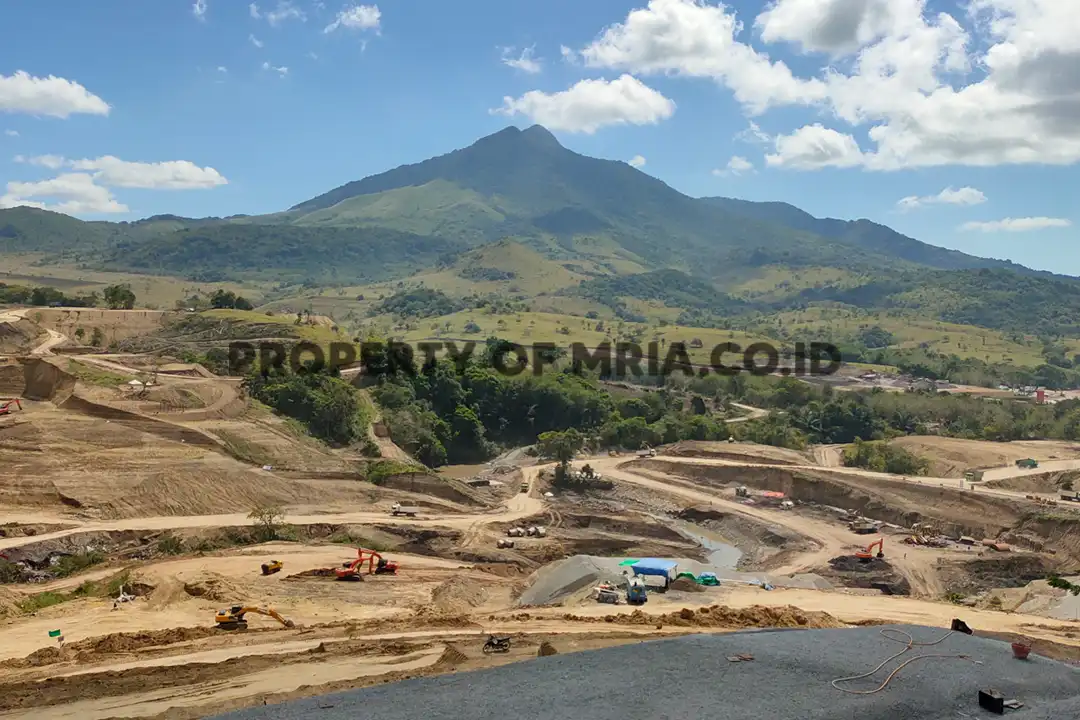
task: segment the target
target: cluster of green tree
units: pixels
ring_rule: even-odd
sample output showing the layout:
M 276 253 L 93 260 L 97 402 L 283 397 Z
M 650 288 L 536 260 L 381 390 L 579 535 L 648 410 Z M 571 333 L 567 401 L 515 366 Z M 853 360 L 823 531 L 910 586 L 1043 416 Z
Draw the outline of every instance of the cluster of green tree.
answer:
M 71 297 L 56 288 L 44 286 L 33 287 L 0 283 L 0 303 L 25 304 L 36 306 L 95 307 L 100 300 L 99 296 L 95 293 Z
M 227 291 L 220 289 L 211 294 L 209 299 L 211 307 L 218 309 L 254 310 L 254 306 L 249 300 L 231 291 Z
M 458 274 L 464 278 L 476 281 L 504 281 L 516 279 L 517 274 L 511 271 L 488 267 L 479 267 L 469 266 L 460 270 Z
M 498 445 L 533 444 L 542 433 L 575 429 L 588 436 L 597 446 L 636 448 L 687 439 L 716 440 L 729 437 L 724 422 L 706 413 L 705 402 L 698 402 L 695 411 L 685 411 L 683 394 L 664 390 L 635 398 L 616 399 L 594 378 L 575 374 L 571 368 L 547 370 L 544 374 L 506 375 L 496 369 L 494 357 L 506 344 L 490 338 L 482 350 L 460 366 L 445 358 L 412 373 L 392 369 L 384 356 L 365 344 L 363 361 L 373 397 L 384 411 L 383 416 L 394 440 L 430 468 L 448 463 L 468 463 L 490 458 Z
M 409 289 L 402 289 L 387 297 L 375 305 L 370 312 L 374 315 L 386 313 L 409 318 L 424 318 L 451 314 L 466 308 L 465 303 L 450 297 L 440 290 L 423 287 Z
M 132 309 L 136 301 L 136 297 L 129 284 L 117 284 L 106 287 L 103 293 L 103 299 L 108 308 L 113 309 Z
M 865 442 L 857 438 L 854 443 L 846 448 L 843 453 L 844 466 L 864 468 L 871 471 L 913 476 L 926 474 L 929 466 L 928 461 L 909 452 L 902 448 L 891 445 L 883 441 L 873 441 Z
M 791 378 L 739 376 L 682 379 L 677 376 L 669 380 L 722 404 L 737 401 L 760 407 L 784 411 L 760 420 L 753 420 L 730 426 L 736 438 L 801 449 L 808 443 L 850 443 L 857 439 L 876 440 L 909 434 L 938 434 L 969 439 L 1000 441 L 1039 439 L 1080 439 L 1080 400 L 1066 401 L 1052 405 L 1039 405 L 1021 401 L 992 399 L 968 395 L 927 392 L 894 393 L 877 390 L 866 392 L 834 392 L 830 386 L 816 386 Z
M 674 269 L 665 269 L 640 274 L 602 277 L 586 281 L 564 293 L 581 297 L 610 306 L 621 319 L 631 322 L 644 322 L 645 318 L 629 310 L 621 297 L 628 297 L 649 301 L 659 301 L 670 307 L 698 311 L 707 315 L 731 316 L 745 313 L 752 309 L 748 303 L 721 292 L 708 282 Z
M 334 371 L 324 369 L 293 372 L 286 367 L 270 369 L 265 373 L 255 372 L 244 378 L 243 386 L 250 396 L 284 415 L 302 422 L 312 435 L 334 444 L 345 445 L 358 441 L 365 436 L 370 422 L 370 413 L 366 403 L 352 385 L 344 380 Z

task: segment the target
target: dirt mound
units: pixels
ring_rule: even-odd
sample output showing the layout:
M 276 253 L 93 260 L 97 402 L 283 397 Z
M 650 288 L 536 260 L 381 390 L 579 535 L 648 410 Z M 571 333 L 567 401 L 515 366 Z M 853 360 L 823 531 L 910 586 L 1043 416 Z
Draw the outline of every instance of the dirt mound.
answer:
M 849 555 L 834 557 L 829 561 L 830 569 L 820 571 L 823 576 L 851 588 L 876 589 L 888 595 L 909 595 L 911 590 L 909 581 L 884 559 L 875 558 L 865 561 Z
M 781 448 L 743 443 L 738 444 L 722 442 L 702 441 L 683 441 L 667 447 L 664 451 L 665 455 L 684 457 L 716 458 L 748 463 L 772 465 L 803 465 L 808 464 L 807 458 L 797 451 Z
M 951 564 L 941 568 L 939 572 L 947 591 L 970 595 L 997 588 L 1014 588 L 1023 587 L 1037 580 L 1041 580 L 1054 573 L 1058 569 L 1050 559 L 1038 555 L 1017 553 L 1000 556 L 991 556 L 960 563 Z
M 0 322 L 0 353 L 14 355 L 28 353 L 38 342 L 39 338 L 44 339 L 44 333 L 30 320 L 23 318 L 19 320 Z
M 75 377 L 44 360 L 38 359 L 31 359 L 15 363 L 10 363 L 0 366 L 0 397 L 18 396 L 33 400 L 50 401 L 60 404 L 70 396 L 75 386 Z
M 455 612 L 464 613 L 484 603 L 488 598 L 487 590 L 479 582 L 458 576 L 450 579 L 435 588 L 432 594 L 432 603 L 434 608 L 447 612 Z
M 545 641 L 541 643 L 538 649 L 537 656 L 542 657 L 559 654 L 557 650 L 550 642 Z
M 438 660 L 435 664 L 441 667 L 451 667 L 456 666 L 467 661 L 468 657 L 455 646 L 448 644 Z
M 466 614 L 425 605 L 415 610 L 413 617 L 403 624 L 410 630 L 420 627 L 451 628 L 458 628 L 479 627 L 479 625 L 468 618 Z
M 210 572 L 206 572 L 195 578 L 184 581 L 183 588 L 186 594 L 190 596 L 217 602 L 230 603 L 240 601 L 246 596 L 247 592 L 223 576 Z
M 6 588 L 0 586 L 0 617 L 4 617 L 18 614 L 21 612 L 19 608 L 19 601 L 23 598 L 20 594 Z
M 775 607 L 753 606 L 741 609 L 735 609 L 725 606 L 713 605 L 696 610 L 684 608 L 676 612 L 653 615 L 637 610 L 627 615 L 607 615 L 603 620 L 613 624 L 724 628 L 734 629 L 774 627 L 795 628 L 840 628 L 846 625 L 827 613 L 816 611 L 806 611 L 790 605 Z M 563 619 L 574 621 L 594 621 L 596 619 L 564 614 Z
M 336 572 L 334 568 L 316 568 L 307 570 L 287 576 L 285 580 L 309 578 L 336 578 Z M 358 578 L 362 581 L 364 576 L 358 574 Z
M 217 629 L 210 627 L 182 627 L 153 631 L 145 631 L 126 633 L 118 633 L 76 642 L 66 646 L 77 651 L 108 654 L 116 654 L 133 652 L 148 648 L 201 639 L 215 634 Z
M 670 584 L 670 589 L 673 590 L 688 592 L 705 592 L 705 587 L 692 580 L 685 578 L 679 578 Z

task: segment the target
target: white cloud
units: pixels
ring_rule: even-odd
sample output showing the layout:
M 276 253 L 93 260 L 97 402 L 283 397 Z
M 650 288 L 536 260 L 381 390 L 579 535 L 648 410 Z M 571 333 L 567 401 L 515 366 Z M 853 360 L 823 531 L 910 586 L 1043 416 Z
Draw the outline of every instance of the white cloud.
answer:
M 765 132 L 753 121 L 749 121 L 748 128 L 735 135 L 735 139 L 752 144 L 773 144 L 775 140 L 772 136 Z
M 661 74 L 712 80 L 727 88 L 752 116 L 783 106 L 808 106 L 852 128 L 864 128 L 869 145 L 861 150 L 849 131 L 831 139 L 843 143 L 842 154 L 831 162 L 877 170 L 950 165 L 987 166 L 1006 164 L 1075 164 L 1080 158 L 1080 57 L 1080 16 L 1071 3 L 1058 0 L 967 0 L 963 15 L 935 11 L 928 0 L 773 0 L 752 23 L 759 29 L 761 43 L 785 42 L 792 51 L 811 54 L 800 60 L 801 74 L 750 44 L 753 39 L 727 6 L 702 0 L 651 0 L 645 8 L 631 11 L 622 22 L 605 29 L 581 51 L 587 65 L 644 75 Z M 802 129 L 787 135 L 807 139 Z
M 178 190 L 191 189 L 205 189 L 227 184 L 227 179 L 212 167 L 200 167 L 189 161 L 141 162 L 124 161 L 113 156 L 104 156 L 94 159 L 75 160 L 70 163 L 71 167 L 77 170 L 94 172 L 94 179 L 104 185 L 113 187 Z
M 284 66 L 277 67 L 272 65 L 268 62 L 264 61 L 262 65 L 263 70 L 273 71 L 279 74 L 279 76 L 283 78 L 286 77 L 289 71 L 288 67 Z
M 643 167 L 646 163 L 646 158 L 641 155 L 636 155 L 627 163 L 631 166 L 637 168 Z
M 253 2 L 249 4 L 249 14 L 251 18 L 255 19 L 259 19 L 262 17 L 259 9 L 257 3 Z
M 766 155 L 766 164 L 771 167 L 787 167 L 800 170 L 813 170 L 827 167 L 846 168 L 859 165 L 864 161 L 864 157 L 853 137 L 825 127 L 820 124 L 801 127 L 789 135 L 780 135 L 775 138 L 775 153 Z
M 66 164 L 66 160 L 63 156 L 47 154 L 38 156 L 28 157 L 21 155 L 15 156 L 14 161 L 18 163 L 25 163 L 53 169 L 58 169 L 62 167 Z
M 754 171 L 754 165 L 744 157 L 738 156 L 733 156 L 728 162 L 724 169 L 713 169 L 712 174 L 716 176 L 737 176 Z
M 542 70 L 542 60 L 534 58 L 535 46 L 523 48 L 519 56 L 514 57 L 515 48 L 511 47 L 502 48 L 502 53 L 501 60 L 503 64 L 512 68 L 518 69 L 530 74 L 540 73 Z
M 5 135 L 11 137 L 17 137 L 19 136 L 19 132 L 17 130 L 11 129 L 6 129 L 4 132 Z
M 217 72 L 220 73 L 225 74 L 228 72 L 227 67 L 223 66 L 218 66 L 217 68 Z
M 560 54 L 565 63 L 573 65 L 578 65 L 578 58 L 576 53 L 570 48 L 564 45 L 560 46 Z
M 288 20 L 297 20 L 305 23 L 307 18 L 305 13 L 288 0 L 280 0 L 274 10 L 261 13 L 270 25 L 275 27 Z
M 9 76 L 0 75 L 0 112 L 16 112 L 65 118 L 73 114 L 109 115 L 110 107 L 106 102 L 76 82 L 54 76 L 36 77 L 20 70 Z
M 355 30 L 372 30 L 379 31 L 381 24 L 381 12 L 377 5 L 356 5 L 342 9 L 334 21 L 324 28 L 324 33 L 330 33 L 340 28 Z
M 192 11 L 195 17 L 201 21 L 205 21 L 205 16 L 207 12 L 207 4 L 206 0 L 195 0 L 195 1 L 192 7 Z
M 984 222 L 967 222 L 959 228 L 965 231 L 980 231 L 985 233 L 998 232 L 1021 232 L 1039 230 L 1049 228 L 1058 228 L 1069 227 L 1073 224 L 1069 219 L 1044 217 L 1027 217 L 1023 218 L 1005 218 L 1000 220 Z
M 984 193 L 977 189 L 966 186 L 958 189 L 950 187 L 946 188 L 936 195 L 924 196 L 910 196 L 902 198 L 897 204 L 901 210 L 910 210 L 927 205 L 944 204 L 970 206 L 985 203 L 987 199 Z
M 671 117 L 676 109 L 675 103 L 630 75 L 624 74 L 615 80 L 595 79 L 582 80 L 567 90 L 550 94 L 536 90 L 528 92 L 518 98 L 504 97 L 503 106 L 490 112 L 510 116 L 521 114 L 550 129 L 591 134 L 601 127 L 621 124 L 650 125 Z
M 66 173 L 54 178 L 38 182 L 7 182 L 6 193 L 0 196 L 0 208 L 27 206 L 71 214 L 87 214 L 124 213 L 129 211 L 128 207 L 118 202 L 107 188 L 97 185 L 91 175 L 84 173 Z M 58 204 L 47 204 L 43 199 L 58 200 Z
M 249 34 L 249 42 L 257 48 L 262 48 L 265 44 L 253 35 L 253 34 Z

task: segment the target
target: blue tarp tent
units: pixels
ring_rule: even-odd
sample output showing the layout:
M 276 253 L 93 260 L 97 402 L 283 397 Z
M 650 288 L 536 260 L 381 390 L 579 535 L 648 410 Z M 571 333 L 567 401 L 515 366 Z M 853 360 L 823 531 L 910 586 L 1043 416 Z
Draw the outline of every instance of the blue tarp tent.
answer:
M 674 580 L 676 576 L 678 565 L 676 561 L 653 558 L 644 558 L 634 563 L 631 567 L 635 575 L 650 575 L 663 577 L 666 584 Z

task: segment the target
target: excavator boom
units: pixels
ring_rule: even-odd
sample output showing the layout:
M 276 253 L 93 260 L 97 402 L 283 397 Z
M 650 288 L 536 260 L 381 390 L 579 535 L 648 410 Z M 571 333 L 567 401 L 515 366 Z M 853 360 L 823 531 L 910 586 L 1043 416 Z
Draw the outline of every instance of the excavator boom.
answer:
M 286 627 L 291 628 L 295 626 L 294 622 L 285 618 L 272 608 L 265 608 L 254 606 L 233 606 L 218 611 L 215 619 L 219 629 L 243 629 L 247 627 L 246 614 L 253 613 L 267 616 L 276 620 Z

